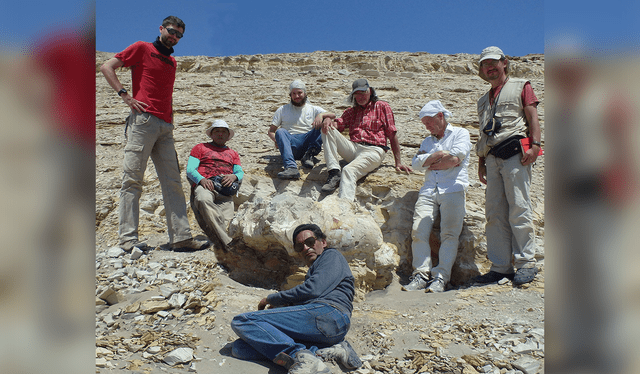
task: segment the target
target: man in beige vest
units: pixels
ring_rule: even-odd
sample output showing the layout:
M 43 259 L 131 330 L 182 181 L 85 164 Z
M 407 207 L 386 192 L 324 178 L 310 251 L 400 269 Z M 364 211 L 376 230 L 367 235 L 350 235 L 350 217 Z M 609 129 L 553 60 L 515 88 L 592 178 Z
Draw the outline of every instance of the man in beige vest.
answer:
M 476 146 L 476 152 L 479 157 L 478 175 L 481 182 L 487 185 L 485 209 L 488 256 L 492 264 L 489 272 L 474 279 L 478 283 L 489 283 L 496 282 L 505 277 L 510 279 L 517 285 L 531 282 L 537 273 L 535 256 L 535 236 L 530 198 L 531 166 L 536 160 L 541 146 L 541 133 L 537 113 L 538 101 L 528 80 L 508 77 L 509 61 L 499 47 L 492 46 L 484 49 L 481 54 L 479 62 L 479 76 L 491 84 L 491 89 L 478 100 L 478 109 L 480 136 Z M 519 139 L 529 137 L 532 147 L 524 152 Z

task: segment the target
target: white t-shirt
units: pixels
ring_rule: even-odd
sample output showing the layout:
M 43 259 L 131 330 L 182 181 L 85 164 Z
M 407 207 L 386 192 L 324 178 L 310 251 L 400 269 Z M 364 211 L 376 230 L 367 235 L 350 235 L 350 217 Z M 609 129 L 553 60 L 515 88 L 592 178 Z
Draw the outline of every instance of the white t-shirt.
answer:
M 275 113 L 272 121 L 272 125 L 283 128 L 291 134 L 303 134 L 312 130 L 312 125 L 313 121 L 318 114 L 326 112 L 323 108 L 307 103 L 301 107 L 294 106 L 293 104 L 289 103 L 278 108 Z

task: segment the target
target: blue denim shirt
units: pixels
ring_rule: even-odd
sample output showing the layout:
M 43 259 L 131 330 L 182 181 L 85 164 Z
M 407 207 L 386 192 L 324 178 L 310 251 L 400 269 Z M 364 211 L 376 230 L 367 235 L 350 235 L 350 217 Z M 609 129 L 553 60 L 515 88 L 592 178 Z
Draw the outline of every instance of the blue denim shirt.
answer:
M 269 304 L 276 306 L 305 304 L 310 303 L 322 303 L 330 305 L 351 316 L 354 293 L 354 278 L 347 262 L 343 255 L 337 250 L 333 248 L 325 248 L 322 254 L 318 256 L 309 269 L 303 283 L 289 290 L 271 294 L 267 298 Z

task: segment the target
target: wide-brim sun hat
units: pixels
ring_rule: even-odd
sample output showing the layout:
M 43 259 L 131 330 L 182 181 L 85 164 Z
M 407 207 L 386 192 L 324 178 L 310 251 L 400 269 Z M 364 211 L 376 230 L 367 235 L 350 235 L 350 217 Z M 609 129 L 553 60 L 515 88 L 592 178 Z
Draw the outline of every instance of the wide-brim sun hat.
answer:
M 206 132 L 207 136 L 211 138 L 211 133 L 214 128 L 225 128 L 229 130 L 229 140 L 233 137 L 235 133 L 224 120 L 219 119 L 215 120 L 214 120 L 212 124 L 207 128 Z

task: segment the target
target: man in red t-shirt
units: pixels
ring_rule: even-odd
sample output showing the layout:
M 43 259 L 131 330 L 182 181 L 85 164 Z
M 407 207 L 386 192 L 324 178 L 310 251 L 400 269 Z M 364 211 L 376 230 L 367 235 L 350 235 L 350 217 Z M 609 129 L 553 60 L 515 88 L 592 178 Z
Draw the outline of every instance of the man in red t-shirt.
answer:
M 152 43 L 138 41 L 116 55 L 101 66 L 101 70 L 110 85 L 131 109 L 131 113 L 127 118 L 125 129 L 126 139 L 122 185 L 120 195 L 119 218 L 119 246 L 128 252 L 134 247 L 148 247 L 138 240 L 139 202 L 142 191 L 143 179 L 149 157 L 153 160 L 161 186 L 165 208 L 169 237 L 172 248 L 176 249 L 199 250 L 209 246 L 208 242 L 194 239 L 191 233 L 186 211 L 186 204 L 180 180 L 180 172 L 174 144 L 173 131 L 172 94 L 176 71 L 176 60 L 171 56 L 174 47 L 183 36 L 186 24 L 176 16 L 169 16 L 163 20 L 159 37 Z M 131 67 L 132 81 L 132 96 L 124 87 L 116 75 L 116 68 Z
M 233 131 L 224 120 L 217 119 L 210 125 L 206 131 L 207 136 L 211 138 L 211 142 L 198 144 L 191 150 L 187 166 L 187 177 L 192 186 L 192 207 L 197 217 L 201 217 L 200 225 L 206 225 L 203 229 L 215 243 L 219 240 L 222 248 L 228 250 L 232 240 L 227 231 L 229 224 L 234 215 L 233 195 L 236 195 L 244 173 L 242 169 L 239 154 L 224 144 L 235 135 Z

